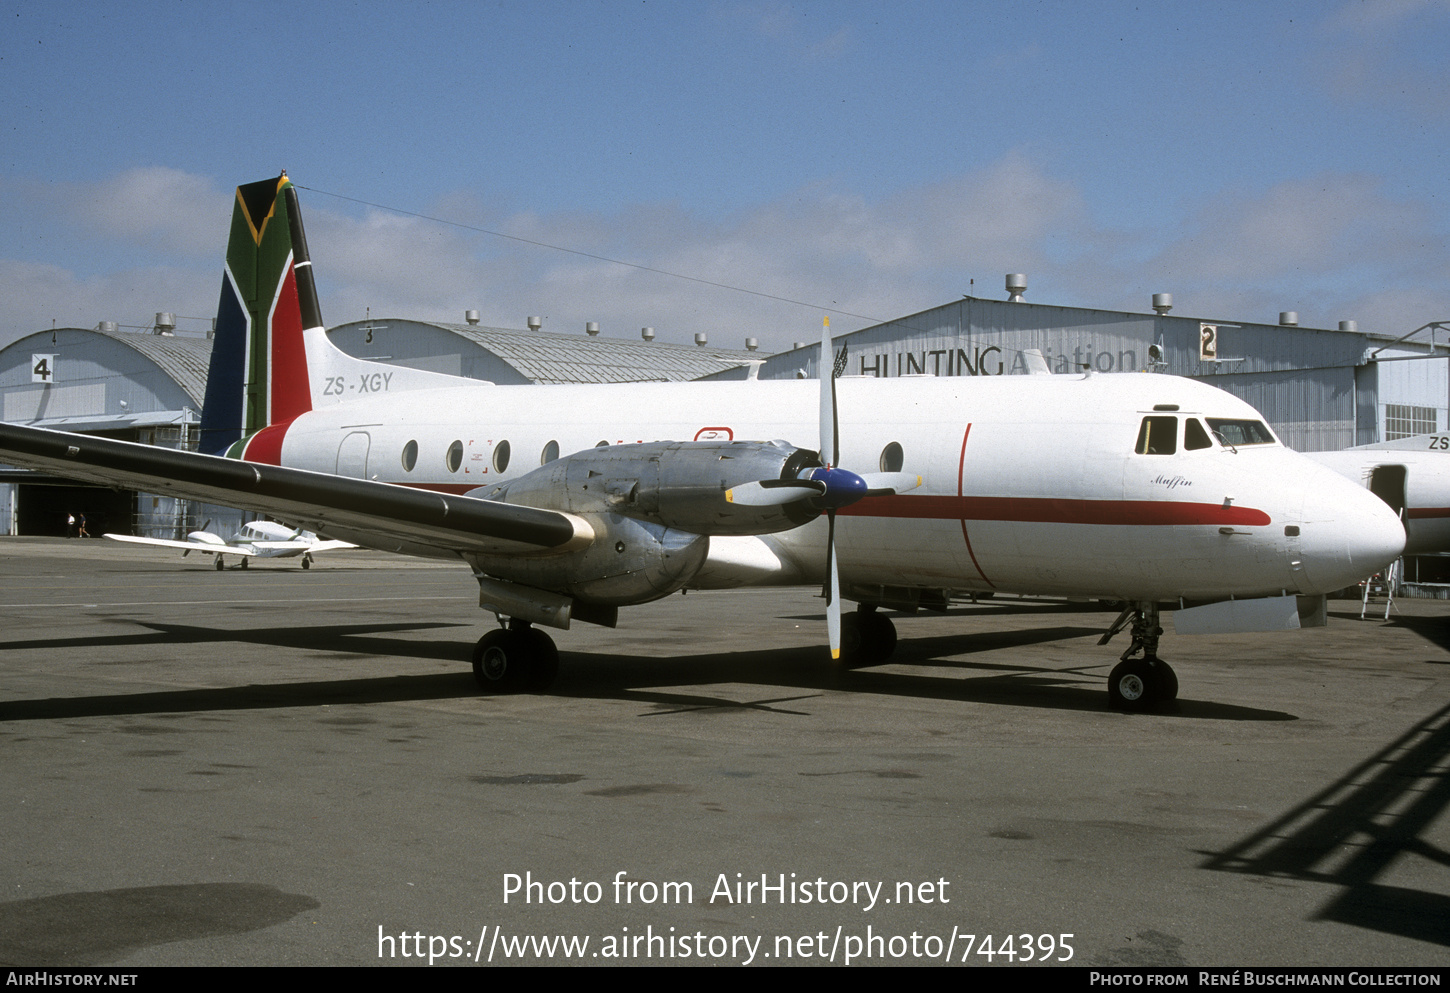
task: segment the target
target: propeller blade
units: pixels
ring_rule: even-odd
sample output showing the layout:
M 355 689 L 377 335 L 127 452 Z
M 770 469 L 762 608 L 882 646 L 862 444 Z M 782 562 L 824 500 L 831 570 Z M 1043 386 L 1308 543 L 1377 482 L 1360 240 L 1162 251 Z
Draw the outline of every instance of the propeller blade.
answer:
M 838 464 L 839 452 L 836 435 L 835 388 L 832 366 L 831 341 L 829 327 L 829 317 L 825 316 L 823 322 L 818 372 L 820 385 L 819 400 L 819 447 L 820 457 L 830 468 Z
M 826 492 L 815 502 L 826 509 L 828 526 L 825 597 L 827 609 L 828 638 L 833 659 L 839 659 L 841 647 L 841 616 L 839 579 L 835 553 L 835 510 L 866 496 L 867 486 L 858 475 L 836 468 L 840 461 L 835 380 L 837 372 L 833 362 L 828 316 L 823 316 L 822 334 L 819 361 L 819 451 L 821 460 L 826 463 L 825 468 L 812 470 L 804 476 L 825 484 Z
M 876 496 L 891 495 L 912 490 L 922 485 L 922 477 L 918 474 L 907 472 L 879 472 L 862 474 L 861 478 L 868 488 L 867 496 Z
M 727 502 L 748 506 L 776 506 L 810 498 L 825 496 L 828 490 L 827 483 L 810 479 L 773 479 L 742 484 L 726 491 L 725 496 Z
M 834 547 L 835 511 L 828 511 L 827 577 L 826 597 L 828 636 L 832 659 L 839 659 L 841 648 L 841 616 L 839 578 Z

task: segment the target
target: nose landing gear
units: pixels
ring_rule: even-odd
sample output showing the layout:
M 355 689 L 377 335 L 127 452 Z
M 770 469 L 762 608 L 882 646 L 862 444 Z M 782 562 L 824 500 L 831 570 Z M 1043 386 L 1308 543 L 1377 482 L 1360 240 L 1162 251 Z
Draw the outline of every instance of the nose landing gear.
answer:
M 1177 698 L 1178 680 L 1172 668 L 1157 656 L 1158 642 L 1162 632 L 1157 602 L 1139 601 L 1128 605 L 1099 643 L 1104 644 L 1131 622 L 1132 628 L 1132 641 L 1110 674 L 1108 682 L 1109 704 L 1115 710 L 1144 711 Z

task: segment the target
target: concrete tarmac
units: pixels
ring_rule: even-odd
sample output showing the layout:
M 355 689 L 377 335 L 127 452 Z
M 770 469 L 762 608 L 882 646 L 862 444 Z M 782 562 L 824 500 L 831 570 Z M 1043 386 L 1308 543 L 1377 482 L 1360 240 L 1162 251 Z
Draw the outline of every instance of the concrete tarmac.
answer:
M 564 667 L 549 695 L 479 696 L 467 664 L 473 641 L 490 626 L 466 567 L 356 551 L 322 556 L 308 573 L 277 559 L 216 573 L 209 557 L 78 540 L 0 538 L 0 839 L 0 963 L 19 965 L 495 964 L 1019 962 L 1027 958 L 1078 965 L 1450 965 L 1450 603 L 1402 600 L 1390 620 L 1358 620 L 1359 603 L 1332 602 L 1328 628 L 1259 636 L 1164 637 L 1182 686 L 1176 707 L 1160 714 L 1110 713 L 1104 678 L 1126 643 L 1095 644 L 1114 615 L 1073 604 L 1006 600 L 895 619 L 901 640 L 894 664 L 836 675 L 826 659 L 822 603 L 808 590 L 691 594 L 620 612 L 622 626 L 555 632 Z

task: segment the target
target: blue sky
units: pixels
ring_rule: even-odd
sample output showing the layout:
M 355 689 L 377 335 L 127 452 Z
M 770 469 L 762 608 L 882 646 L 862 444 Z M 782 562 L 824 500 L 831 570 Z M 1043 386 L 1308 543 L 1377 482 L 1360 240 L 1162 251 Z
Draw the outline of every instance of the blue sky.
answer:
M 838 332 L 934 306 L 968 293 L 1000 298 L 1004 273 L 1027 271 L 1034 301 L 1147 312 L 1152 292 L 1173 292 L 1178 314 L 1270 323 L 1288 309 L 1312 327 L 1355 318 L 1363 329 L 1399 333 L 1450 316 L 1450 214 L 1445 183 L 1450 125 L 1450 4 L 1433 0 L 1291 3 L 671 2 L 620 0 L 442 3 L 67 3 L 0 2 L 0 74 L 7 100 L 0 163 L 0 343 L 52 325 L 147 324 L 158 309 L 200 319 L 213 314 L 233 187 L 287 170 L 299 186 L 328 323 L 391 315 L 456 321 L 471 307 L 489 324 L 520 328 L 530 313 L 571 334 L 596 319 L 608 335 L 635 337 L 644 324 L 679 342 L 702 330 L 721 346 L 758 336 L 767 350 L 813 338 L 824 306 Z M 735 292 L 470 231 L 475 227 L 753 291 Z M 356 204 L 331 193 L 457 222 L 451 226 Z

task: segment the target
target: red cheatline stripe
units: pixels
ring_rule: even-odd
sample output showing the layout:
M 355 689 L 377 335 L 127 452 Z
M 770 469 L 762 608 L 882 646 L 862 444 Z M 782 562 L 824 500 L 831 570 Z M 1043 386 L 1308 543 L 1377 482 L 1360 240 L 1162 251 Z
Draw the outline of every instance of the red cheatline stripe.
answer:
M 869 497 L 839 511 L 843 515 L 891 518 L 961 520 L 1142 526 L 1201 525 L 1263 526 L 1272 523 L 1269 515 L 1259 509 L 1215 504 L 1170 501 L 1122 500 L 1076 500 L 1072 499 L 911 495 Z
M 1412 519 L 1424 519 L 1445 518 L 1450 517 L 1450 508 L 1409 508 L 1407 511 L 1408 517 Z

